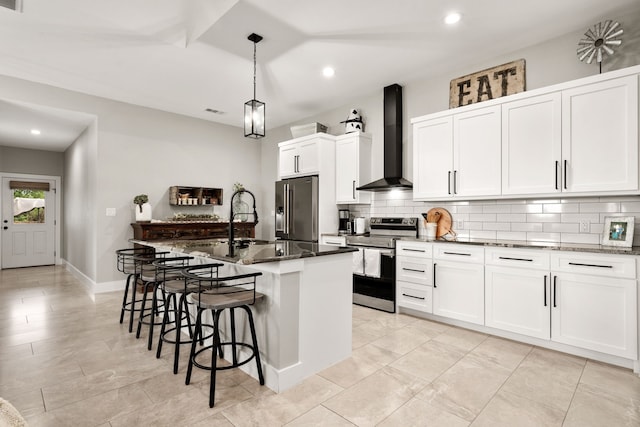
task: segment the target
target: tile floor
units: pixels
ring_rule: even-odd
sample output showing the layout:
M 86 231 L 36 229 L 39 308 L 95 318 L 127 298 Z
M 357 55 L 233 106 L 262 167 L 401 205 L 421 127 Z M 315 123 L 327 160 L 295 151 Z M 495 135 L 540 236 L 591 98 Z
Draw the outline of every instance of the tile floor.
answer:
M 128 333 L 125 325 L 118 324 L 120 292 L 91 296 L 63 267 L 43 267 L 0 271 L 0 396 L 12 402 L 33 426 L 284 426 L 561 426 L 640 426 L 640 378 L 625 370 L 584 359 L 407 316 L 390 314 L 353 306 L 353 356 L 294 387 L 277 395 L 237 369 L 220 374 L 215 408 L 208 409 L 208 375 L 195 369 L 192 385 L 184 386 L 185 357 L 178 375 L 171 374 L 171 351 L 159 359 L 146 350 L 146 341 Z

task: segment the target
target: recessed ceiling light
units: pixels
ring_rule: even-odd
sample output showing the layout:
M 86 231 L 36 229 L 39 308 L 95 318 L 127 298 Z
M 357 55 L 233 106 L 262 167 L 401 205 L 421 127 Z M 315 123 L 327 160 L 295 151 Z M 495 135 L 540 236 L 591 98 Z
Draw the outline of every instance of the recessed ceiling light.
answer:
M 31 129 L 30 133 L 34 135 L 40 135 L 41 133 L 41 131 L 37 129 Z
M 456 12 L 451 12 L 453 13 L 449 13 L 445 18 L 445 23 L 449 25 L 455 24 L 456 23 L 460 21 L 461 17 L 461 15 L 460 14 Z
M 328 78 L 333 77 L 335 74 L 335 69 L 329 66 L 328 66 L 323 69 L 323 75 Z

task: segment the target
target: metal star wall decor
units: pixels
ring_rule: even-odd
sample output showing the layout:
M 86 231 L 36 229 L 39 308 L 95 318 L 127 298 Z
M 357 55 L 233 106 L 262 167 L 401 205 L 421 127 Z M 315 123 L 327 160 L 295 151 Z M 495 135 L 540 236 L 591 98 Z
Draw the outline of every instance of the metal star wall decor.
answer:
M 586 38 L 581 39 L 578 43 L 577 53 L 579 60 L 591 64 L 595 58 L 600 67 L 600 73 L 602 70 L 602 62 L 605 56 L 610 56 L 614 54 L 613 47 L 621 46 L 622 40 L 617 38 L 623 34 L 623 30 L 619 23 L 607 19 L 604 23 L 600 22 L 589 29 L 584 34 Z

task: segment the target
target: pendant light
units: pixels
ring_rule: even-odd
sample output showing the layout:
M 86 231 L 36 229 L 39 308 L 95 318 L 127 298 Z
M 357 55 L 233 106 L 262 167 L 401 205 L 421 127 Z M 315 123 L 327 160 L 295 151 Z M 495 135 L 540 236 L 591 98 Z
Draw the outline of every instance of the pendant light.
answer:
M 257 34 L 253 33 L 248 36 L 248 40 L 252 41 L 254 45 L 254 51 L 253 62 L 254 66 L 253 75 L 253 99 L 252 99 L 244 104 L 244 131 L 245 137 L 260 138 L 265 136 L 265 103 L 261 102 L 256 99 L 256 44 L 264 38 Z

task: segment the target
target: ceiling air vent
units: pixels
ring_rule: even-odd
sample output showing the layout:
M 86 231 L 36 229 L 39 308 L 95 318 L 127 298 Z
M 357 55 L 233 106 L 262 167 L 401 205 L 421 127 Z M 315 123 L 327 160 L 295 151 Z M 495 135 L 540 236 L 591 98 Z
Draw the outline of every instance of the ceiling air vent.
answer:
M 18 12 L 22 12 L 23 10 L 23 1 L 21 0 L 0 0 L 0 7 L 2 7 L 10 9 Z

